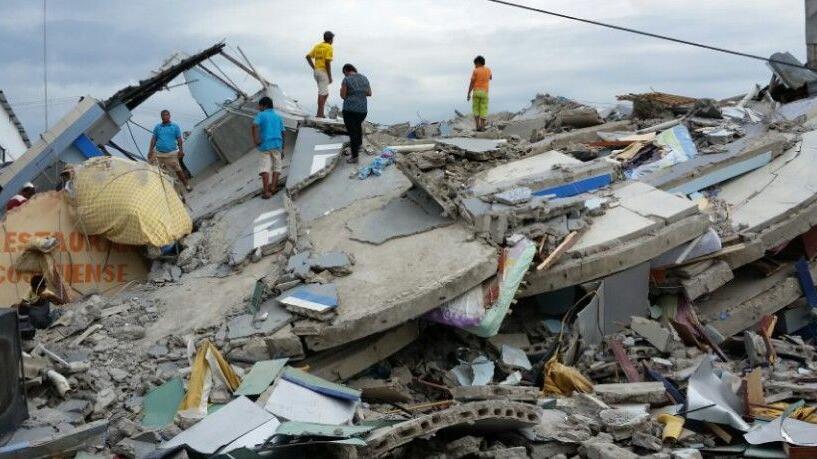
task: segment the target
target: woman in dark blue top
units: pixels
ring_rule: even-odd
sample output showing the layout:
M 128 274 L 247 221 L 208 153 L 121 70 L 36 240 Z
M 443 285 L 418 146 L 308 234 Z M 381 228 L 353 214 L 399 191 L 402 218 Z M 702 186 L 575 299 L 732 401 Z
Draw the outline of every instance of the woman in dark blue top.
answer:
M 351 64 L 346 63 L 341 70 L 345 76 L 342 82 L 340 90 L 340 96 L 344 100 L 342 113 L 347 132 L 350 138 L 351 156 L 347 161 L 350 163 L 357 163 L 359 151 L 362 144 L 363 131 L 362 124 L 367 115 L 367 98 L 372 95 L 371 87 L 367 78 L 363 75 L 358 73 L 356 68 Z

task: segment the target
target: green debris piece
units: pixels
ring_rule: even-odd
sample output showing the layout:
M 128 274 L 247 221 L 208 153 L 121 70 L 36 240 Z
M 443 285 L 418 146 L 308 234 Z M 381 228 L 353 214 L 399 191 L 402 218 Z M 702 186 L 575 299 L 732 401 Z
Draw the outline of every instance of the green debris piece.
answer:
M 363 435 L 373 430 L 374 426 L 358 426 L 323 424 L 318 423 L 300 422 L 289 421 L 281 424 L 276 430 L 276 435 L 282 435 L 300 437 L 317 437 L 346 438 Z
M 281 372 L 289 359 L 280 359 L 261 361 L 254 364 L 250 371 L 242 380 L 234 395 L 254 396 L 259 395 L 271 385 Z
M 225 406 L 226 406 L 226 404 L 218 403 L 212 403 L 214 404 L 209 404 L 207 408 L 207 415 L 209 415 L 216 412 Z
M 251 298 L 250 302 L 247 309 L 250 314 L 256 314 L 260 309 L 260 305 L 265 286 L 263 279 L 258 279 L 254 285 L 254 289 Z
M 168 425 L 172 422 L 185 394 L 183 383 L 181 378 L 176 377 L 166 382 L 148 393 L 145 397 L 143 403 L 143 417 L 141 422 L 144 427 L 151 428 L 159 428 Z

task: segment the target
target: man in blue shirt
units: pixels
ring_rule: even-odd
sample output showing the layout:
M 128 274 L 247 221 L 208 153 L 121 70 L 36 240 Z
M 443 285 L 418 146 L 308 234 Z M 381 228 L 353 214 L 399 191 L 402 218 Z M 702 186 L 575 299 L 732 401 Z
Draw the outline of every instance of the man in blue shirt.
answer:
M 149 162 L 156 164 L 161 168 L 171 172 L 175 173 L 188 192 L 193 190 L 181 166 L 180 161 L 184 156 L 183 149 L 183 141 L 180 129 L 178 125 L 170 121 L 170 112 L 167 110 L 161 110 L 161 122 L 154 127 L 153 134 L 150 144 L 148 158 Z
M 279 179 L 282 169 L 283 133 L 285 129 L 281 118 L 273 109 L 273 103 L 271 99 L 265 96 L 259 100 L 259 112 L 253 120 L 252 131 L 253 140 L 256 147 L 254 151 L 259 157 L 259 174 L 262 180 L 262 197 L 267 200 L 277 191 Z

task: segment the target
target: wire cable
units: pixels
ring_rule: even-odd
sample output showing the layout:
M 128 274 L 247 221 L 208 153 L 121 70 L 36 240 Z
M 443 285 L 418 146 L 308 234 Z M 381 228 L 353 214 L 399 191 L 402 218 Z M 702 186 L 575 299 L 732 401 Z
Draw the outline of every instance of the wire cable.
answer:
M 489 2 L 553 16 L 561 18 L 599 26 L 625 32 L 632 33 L 686 45 L 738 56 L 773 63 L 811 70 L 812 69 L 804 65 L 795 64 L 765 57 L 704 44 L 639 30 L 610 24 L 598 21 L 564 14 L 503 0 L 486 0 Z

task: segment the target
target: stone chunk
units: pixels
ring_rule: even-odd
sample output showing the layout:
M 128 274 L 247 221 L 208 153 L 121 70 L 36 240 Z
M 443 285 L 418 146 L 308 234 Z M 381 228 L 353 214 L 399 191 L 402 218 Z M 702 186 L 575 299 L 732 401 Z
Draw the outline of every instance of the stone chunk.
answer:
M 584 443 L 581 449 L 584 449 L 584 455 L 589 459 L 636 459 L 640 457 L 638 455 L 628 450 L 611 443 L 602 441 L 595 441 L 592 439 Z
M 630 328 L 635 332 L 646 340 L 661 352 L 667 352 L 671 341 L 671 335 L 670 331 L 663 327 L 660 323 L 643 317 L 633 316 L 631 320 Z
M 604 402 L 613 404 L 628 403 L 641 403 L 658 404 L 666 402 L 666 392 L 663 383 L 659 382 L 640 382 L 638 383 L 624 383 L 598 384 L 593 386 L 595 394 L 599 396 Z
M 272 335 L 265 338 L 266 343 L 268 350 L 269 358 L 277 358 L 288 357 L 292 359 L 302 359 L 305 355 L 303 345 L 299 337 L 292 332 L 292 326 L 289 325 L 279 330 Z
M 309 258 L 308 262 L 316 271 L 329 270 L 333 275 L 340 276 L 351 274 L 351 267 L 354 262 L 353 258 L 348 254 L 344 252 L 327 252 Z
M 527 202 L 532 198 L 532 190 L 527 187 L 517 187 L 494 195 L 493 197 L 496 202 L 508 205 L 515 205 Z

